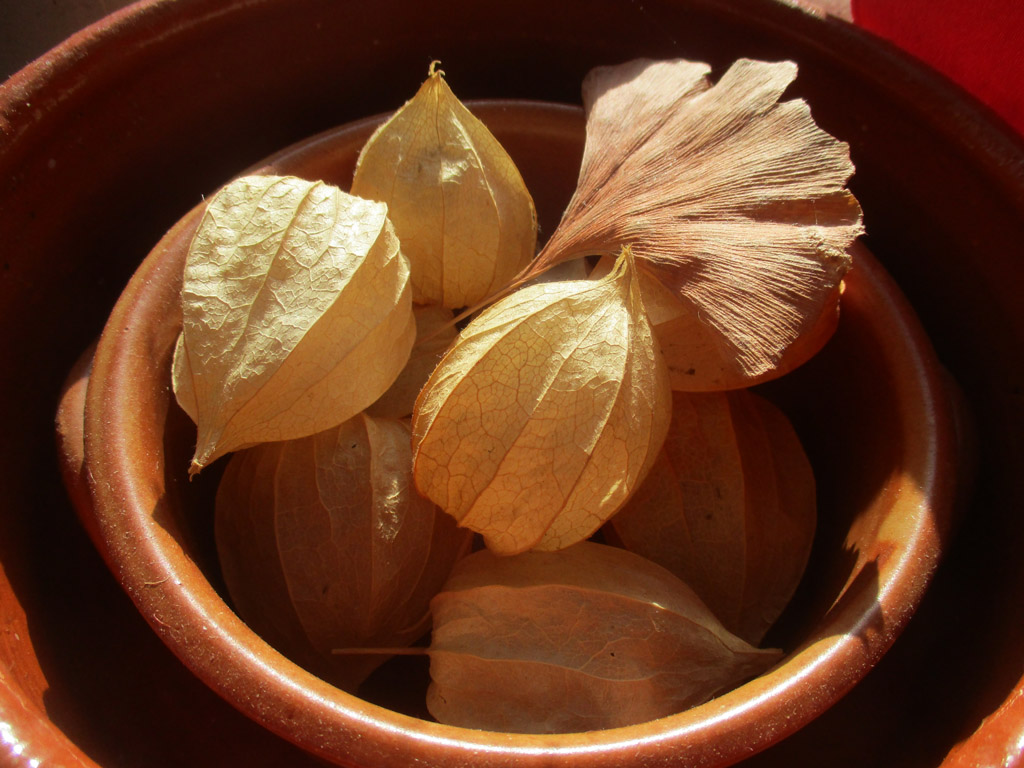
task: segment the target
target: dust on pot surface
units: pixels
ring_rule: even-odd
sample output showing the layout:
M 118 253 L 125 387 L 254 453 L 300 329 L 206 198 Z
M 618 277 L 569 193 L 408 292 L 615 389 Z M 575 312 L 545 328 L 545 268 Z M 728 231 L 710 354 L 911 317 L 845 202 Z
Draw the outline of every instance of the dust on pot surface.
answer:
M 829 708 L 880 659 L 912 613 L 938 560 L 941 531 L 950 516 L 956 464 L 951 409 L 929 344 L 899 290 L 866 250 L 858 248 L 843 299 L 840 327 L 823 351 L 803 367 L 761 389 L 792 418 L 818 477 L 819 528 L 808 569 L 794 599 L 769 639 L 785 651 L 783 660 L 764 675 L 689 711 L 637 725 L 575 734 L 515 735 L 450 727 L 418 717 L 416 684 L 397 694 L 392 683 L 362 699 L 333 688 L 276 652 L 234 614 L 224 596 L 212 544 L 212 494 L 217 465 L 189 484 L 186 471 L 196 432 L 169 394 L 170 361 L 181 321 L 179 295 L 184 258 L 199 209 L 173 227 L 138 270 L 114 309 L 97 349 L 85 406 L 85 448 L 93 498 L 92 521 L 101 534 L 105 556 L 144 616 L 176 655 L 220 695 L 266 727 L 331 762 L 368 766 L 428 764 L 613 766 L 625 764 L 676 765 L 681 759 L 723 766 L 777 742 Z M 536 197 L 543 228 L 552 226 L 573 188 L 583 137 L 582 113 L 576 108 L 543 102 L 478 102 L 472 107 L 509 151 Z M 375 123 L 363 120 L 320 135 L 277 154 L 260 166 L 264 172 L 293 173 L 347 186 L 357 153 Z

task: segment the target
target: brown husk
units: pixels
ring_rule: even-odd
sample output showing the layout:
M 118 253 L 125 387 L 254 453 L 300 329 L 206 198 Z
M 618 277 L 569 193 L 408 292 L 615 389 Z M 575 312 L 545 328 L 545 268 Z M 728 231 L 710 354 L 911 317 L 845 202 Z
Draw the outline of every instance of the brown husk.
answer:
M 624 547 L 660 564 L 688 583 L 730 631 L 757 645 L 790 600 L 802 576 L 812 546 L 816 524 L 815 484 L 811 466 L 789 421 L 778 408 L 755 394 L 740 390 L 735 392 L 698 394 L 674 393 L 673 422 L 658 460 L 639 489 L 608 525 Z
M 430 712 L 442 723 L 507 732 L 552 733 L 602 729 L 638 723 L 682 711 L 765 670 L 781 656 L 777 650 L 758 650 L 728 633 L 688 587 L 663 568 L 624 550 L 587 541 L 558 552 L 530 552 L 506 558 L 481 550 L 460 562 L 443 590 L 431 603 L 435 626 L 430 650 L 432 679 L 427 701 Z
M 216 537 L 223 574 L 238 614 L 272 645 L 335 684 L 351 691 L 388 656 L 336 656 L 332 649 L 349 647 L 388 647 L 412 644 L 429 629 L 428 603 L 446 579 L 454 562 L 468 549 L 471 535 L 416 492 L 411 481 L 410 430 L 405 422 L 360 415 L 338 427 L 300 440 L 264 444 L 235 454 L 228 465 L 217 495 Z

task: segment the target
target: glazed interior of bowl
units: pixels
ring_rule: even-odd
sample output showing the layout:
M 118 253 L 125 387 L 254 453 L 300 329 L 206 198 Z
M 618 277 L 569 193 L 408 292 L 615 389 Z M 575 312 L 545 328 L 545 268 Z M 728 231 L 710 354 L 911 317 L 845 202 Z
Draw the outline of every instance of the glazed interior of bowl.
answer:
M 367 684 L 362 698 L 343 693 L 308 673 L 271 648 L 233 613 L 220 582 L 212 536 L 217 465 L 188 483 L 187 468 L 195 437 L 194 426 L 175 404 L 169 388 L 170 359 L 180 326 L 179 292 L 185 252 L 200 211 L 184 216 L 153 250 L 118 301 L 99 343 L 85 403 L 85 448 L 92 500 L 90 524 L 108 561 L 146 619 L 177 656 L 218 693 L 263 725 L 328 760 L 344 765 L 556 765 L 617 766 L 629 759 L 643 765 L 728 764 L 770 745 L 819 715 L 855 684 L 889 647 L 920 599 L 939 554 L 940 537 L 951 511 L 956 467 L 950 406 L 927 340 L 894 283 L 864 249 L 858 250 L 845 292 L 839 330 L 822 352 L 802 368 L 759 389 L 788 413 L 807 450 L 817 478 L 819 527 L 808 569 L 794 599 L 765 642 L 784 648 L 785 659 L 764 675 L 708 703 L 670 717 L 630 727 L 558 736 L 515 736 L 443 726 L 422 716 L 423 669 L 387 664 Z M 542 238 L 552 231 L 575 183 L 583 137 L 583 114 L 576 108 L 543 102 L 478 102 L 472 106 L 514 158 L 537 203 Z M 358 150 L 378 121 L 369 118 L 318 136 L 269 158 L 258 170 L 323 179 L 347 189 Z

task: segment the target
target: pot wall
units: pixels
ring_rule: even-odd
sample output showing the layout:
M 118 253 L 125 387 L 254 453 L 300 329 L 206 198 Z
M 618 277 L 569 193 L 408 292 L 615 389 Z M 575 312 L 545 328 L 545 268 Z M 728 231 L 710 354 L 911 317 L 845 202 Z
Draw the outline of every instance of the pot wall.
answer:
M 252 0 L 227 4 L 205 0 L 139 4 L 80 34 L 11 78 L 0 91 L 0 402 L 5 403 L 0 452 L 4 492 L 0 505 L 1 671 L 21 694 L 2 709 L 22 705 L 45 716 L 87 755 L 103 764 L 220 764 L 235 754 L 233 743 L 251 745 L 254 765 L 305 759 L 225 706 L 170 658 L 99 564 L 60 487 L 51 436 L 53 414 L 65 372 L 100 329 L 112 303 L 141 258 L 171 224 L 223 179 L 279 147 L 335 124 L 392 108 L 418 85 L 431 58 L 441 58 L 452 85 L 462 97 L 519 97 L 577 102 L 580 78 L 590 67 L 643 55 L 705 59 L 720 69 L 735 57 L 794 58 L 802 67 L 796 92 L 809 99 L 819 124 L 850 143 L 858 172 L 852 186 L 864 206 L 869 245 L 907 293 L 973 411 L 980 449 L 976 482 L 951 551 L 918 615 L 888 657 L 847 699 L 805 731 L 752 761 L 767 764 L 812 764 L 821 743 L 842 743 L 847 764 L 886 764 L 914 755 L 935 763 L 1007 695 L 1018 678 L 1023 624 L 991 606 L 1016 605 L 1023 594 L 1021 488 L 1012 481 L 1020 462 L 1023 315 L 1017 298 L 1024 216 L 1024 150 L 1013 134 L 952 86 L 856 29 L 771 2 L 518 3 L 360 4 L 321 0 Z

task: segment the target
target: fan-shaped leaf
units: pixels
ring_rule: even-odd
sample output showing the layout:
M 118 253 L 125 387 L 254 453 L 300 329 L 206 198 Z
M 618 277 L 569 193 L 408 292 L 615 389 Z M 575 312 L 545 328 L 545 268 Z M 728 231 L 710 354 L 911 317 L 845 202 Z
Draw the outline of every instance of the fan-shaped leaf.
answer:
M 778 101 L 796 74 L 795 64 L 738 60 L 711 89 L 704 80 L 706 65 L 681 62 L 638 62 L 592 70 L 584 84 L 587 136 L 579 185 L 560 223 L 530 272 L 588 253 L 609 254 L 629 244 L 643 269 L 671 290 L 683 319 L 674 332 L 676 385 L 696 390 L 743 387 L 790 370 L 816 352 L 835 328 L 841 279 L 851 265 L 846 250 L 861 230 L 859 205 L 844 186 L 853 170 L 846 145 L 817 128 L 804 101 Z

